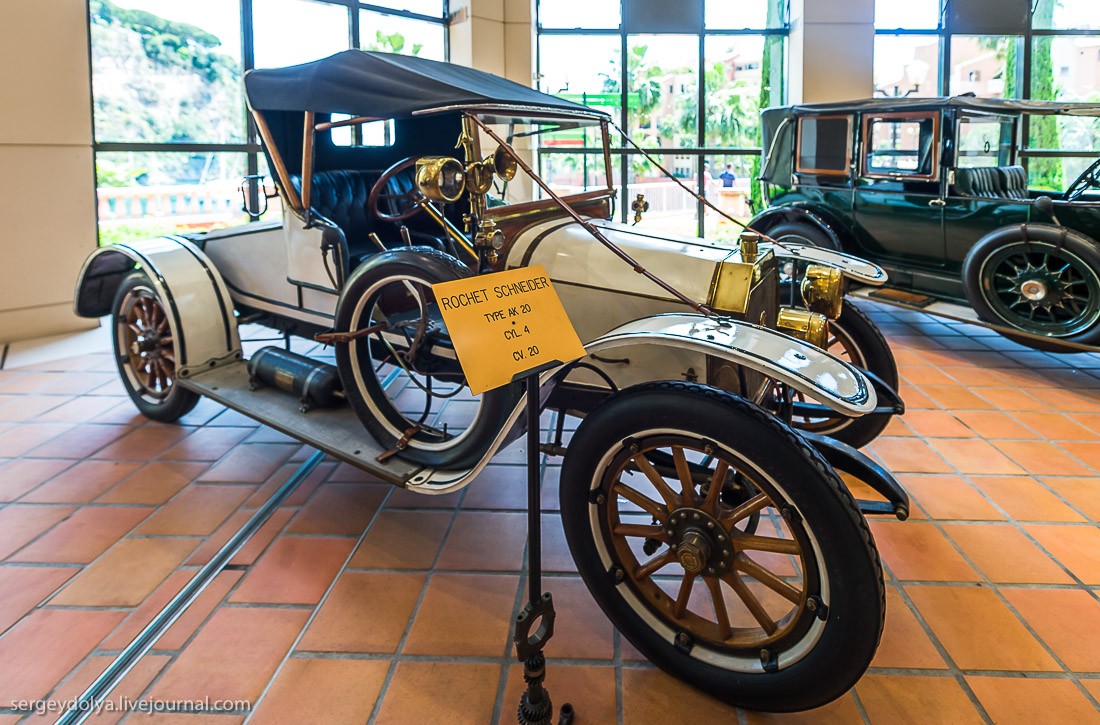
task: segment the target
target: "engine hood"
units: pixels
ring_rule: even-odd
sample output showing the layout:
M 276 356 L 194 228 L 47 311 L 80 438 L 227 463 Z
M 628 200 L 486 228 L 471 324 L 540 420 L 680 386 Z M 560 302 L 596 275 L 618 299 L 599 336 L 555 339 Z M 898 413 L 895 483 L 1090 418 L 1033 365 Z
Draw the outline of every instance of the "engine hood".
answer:
M 511 247 L 506 263 L 508 268 L 542 264 L 555 282 L 666 301 L 680 308 L 685 306 L 656 284 L 637 273 L 625 262 L 598 241 L 581 224 L 560 218 L 524 229 Z M 670 234 L 660 235 L 606 220 L 590 220 L 607 238 L 636 260 L 642 266 L 690 298 L 704 304 L 712 303 L 720 286 L 729 289 L 722 279 L 741 277 L 746 296 L 753 280 L 755 267 L 772 256 L 770 251 L 762 255 L 755 265 L 744 263 L 739 249 L 711 243 L 699 238 Z

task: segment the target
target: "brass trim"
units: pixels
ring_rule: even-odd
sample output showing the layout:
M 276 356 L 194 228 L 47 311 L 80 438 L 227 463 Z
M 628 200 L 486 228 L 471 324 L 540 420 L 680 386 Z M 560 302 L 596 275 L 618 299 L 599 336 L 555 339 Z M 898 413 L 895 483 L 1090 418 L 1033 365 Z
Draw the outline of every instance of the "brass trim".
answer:
M 803 300 L 809 309 L 824 315 L 830 319 L 836 319 L 840 316 L 842 309 L 844 292 L 843 287 L 843 273 L 838 269 L 812 263 L 807 269 L 800 287 Z
M 795 145 L 795 172 L 800 173 L 806 173 L 837 176 L 850 176 L 853 151 L 852 131 L 853 125 L 853 114 L 826 114 L 824 115 L 813 115 L 803 116 L 798 119 L 797 134 L 797 141 Z M 802 125 L 805 120 L 831 120 L 834 119 L 844 119 L 847 123 L 845 165 L 844 170 L 830 169 L 805 168 L 801 167 Z
M 275 171 L 280 180 L 279 186 L 283 191 L 289 206 L 294 209 L 301 209 L 301 202 L 299 196 L 290 181 L 290 176 L 284 161 L 274 143 L 271 132 L 261 112 L 252 109 L 252 114 L 264 145 L 275 167 Z
M 430 200 L 451 203 L 457 201 L 468 187 L 468 179 L 461 163 L 452 157 L 442 156 L 430 156 L 417 159 L 415 171 L 415 182 L 420 192 Z M 441 182 L 444 175 L 448 172 L 457 177 L 459 187 L 457 193 L 451 194 L 446 193 Z
M 754 278 L 755 266 L 752 262 L 731 261 L 728 257 L 716 265 L 706 303 L 707 307 L 720 313 L 733 314 L 742 314 L 747 311 Z
M 421 208 L 438 223 L 442 226 L 448 235 L 476 259 L 478 256 L 476 251 L 462 232 L 455 227 L 431 202 L 425 199 L 420 204 Z
M 310 198 L 313 162 L 314 123 L 315 115 L 314 111 L 305 111 L 303 130 L 303 158 L 301 180 L 302 190 L 301 199 L 302 209 L 308 212 L 310 205 Z
M 823 350 L 827 348 L 828 342 L 828 321 L 825 316 L 815 312 L 787 307 L 781 307 L 777 316 L 776 327 L 790 335 Z

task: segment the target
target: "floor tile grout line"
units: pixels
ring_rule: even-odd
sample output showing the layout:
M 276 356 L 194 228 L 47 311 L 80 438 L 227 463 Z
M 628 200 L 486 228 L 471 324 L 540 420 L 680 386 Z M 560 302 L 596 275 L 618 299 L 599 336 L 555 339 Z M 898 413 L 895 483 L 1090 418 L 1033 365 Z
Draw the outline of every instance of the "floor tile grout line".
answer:
M 374 725 L 378 717 L 387 692 L 401 658 L 405 645 L 427 595 L 428 589 L 435 575 L 435 570 L 454 525 L 462 501 L 465 497 L 469 487 L 465 487 L 461 491 L 460 495 L 451 511 L 451 516 L 434 558 L 425 578 L 420 594 L 406 623 L 405 628 L 392 654 L 390 664 L 366 725 Z
M 250 712 L 244 723 L 248 723 L 259 709 L 265 697 L 292 655 L 334 590 L 367 535 L 371 530 L 384 508 L 386 503 L 397 487 L 392 485 L 385 494 L 362 531 L 357 538 L 354 544 L 349 550 L 341 566 L 318 601 L 314 604 L 311 612 L 292 643 L 256 699 Z M 292 517 L 285 526 L 289 527 L 296 517 Z
M 299 471 L 306 470 L 301 479 L 291 486 L 292 475 L 217 552 L 154 617 L 77 699 L 81 702 L 96 702 L 104 700 L 125 678 L 149 651 L 155 643 L 194 603 L 230 562 L 293 492 L 325 458 L 319 450 L 301 465 Z M 90 712 L 75 706 L 63 713 L 58 723 L 83 722 Z M 253 531 L 234 544 L 236 537 L 244 535 L 247 529 L 253 526 Z M 268 505 L 273 507 L 260 521 L 260 514 Z M 226 560 L 219 566 L 213 565 L 220 556 Z M 271 503 L 281 497 L 277 504 Z M 147 644 L 142 642 L 149 637 Z M 158 624 L 163 616 L 164 621 Z
M 1000 591 L 999 585 L 991 582 L 983 570 L 979 568 L 943 528 L 939 519 L 928 515 L 928 522 L 934 526 L 941 536 L 945 538 L 968 565 L 979 575 L 986 585 L 1043 649 L 1063 671 L 1070 675 L 1080 691 L 1085 690 L 1072 670 L 1060 659 L 1049 645 L 1035 632 L 1033 628 Z M 1036 541 L 1027 532 L 978 486 L 970 480 L 970 475 L 961 471 L 941 454 L 948 466 L 956 471 L 957 475 L 976 491 L 995 509 L 1006 516 L 1006 521 L 1035 545 L 1056 563 L 1073 579 L 1088 591 L 1087 585 Z M 955 670 L 957 679 L 971 698 L 973 703 L 979 707 L 979 712 L 988 719 L 988 714 L 953 661 L 948 658 L 948 662 Z M 926 623 L 903 587 L 899 586 L 899 590 L 911 611 L 926 630 L 926 634 L 930 633 Z M 932 642 L 939 648 L 941 644 L 936 637 Z M 929 514 L 918 502 L 923 512 Z M 1100 599 L 1094 591 L 1094 598 Z M 941 651 L 941 655 L 945 655 L 946 651 Z
M 150 681 L 142 691 L 138 699 L 142 699 L 155 689 L 155 687 L 177 661 L 179 657 L 196 638 L 217 612 L 223 607 L 231 604 L 229 600 L 241 585 L 247 573 L 248 572 L 244 572 L 233 585 L 228 588 L 221 598 L 214 605 L 203 619 L 183 642 L 178 649 L 169 654 L 168 651 L 157 651 L 151 648 L 149 654 L 167 654 L 169 659 L 164 666 Z M 272 539 L 273 542 L 289 525 L 293 517 L 286 521 Z M 285 502 L 277 508 L 276 512 L 287 506 Z M 326 462 L 322 460 L 321 464 L 316 467 L 319 468 Z M 224 568 L 219 574 L 223 573 L 227 570 Z M 257 554 L 257 559 L 263 554 Z M 302 483 L 309 479 L 307 477 Z M 242 509 L 238 507 L 238 512 Z M 185 568 L 181 565 L 180 569 Z

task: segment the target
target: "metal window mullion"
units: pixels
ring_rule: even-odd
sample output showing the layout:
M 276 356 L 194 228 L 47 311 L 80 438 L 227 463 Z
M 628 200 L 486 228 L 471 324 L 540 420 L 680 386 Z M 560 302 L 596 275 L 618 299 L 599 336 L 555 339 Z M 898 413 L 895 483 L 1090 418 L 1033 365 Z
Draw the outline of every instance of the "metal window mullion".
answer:
M 700 33 L 697 38 L 698 46 L 697 89 L 697 147 L 702 148 L 706 146 L 705 131 L 706 94 L 705 71 L 705 33 Z M 705 217 L 706 209 L 701 199 L 696 199 L 697 215 L 697 237 L 704 237 L 705 231 Z M 700 195 L 704 195 L 706 190 L 703 174 L 704 157 L 701 153 L 696 160 L 697 170 L 697 190 Z

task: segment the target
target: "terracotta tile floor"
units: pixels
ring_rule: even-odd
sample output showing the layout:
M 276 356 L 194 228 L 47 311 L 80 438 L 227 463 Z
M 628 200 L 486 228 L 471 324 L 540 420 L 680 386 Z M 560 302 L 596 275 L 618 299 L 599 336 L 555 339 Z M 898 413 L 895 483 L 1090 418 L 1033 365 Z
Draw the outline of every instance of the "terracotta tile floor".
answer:
M 556 517 L 557 458 L 545 467 L 545 581 L 559 605 L 558 634 L 551 644 L 550 688 L 556 702 L 574 702 L 580 723 L 665 723 L 707 717 L 725 722 L 1100 722 L 1100 354 L 1053 355 L 1026 350 L 987 331 L 885 307 L 865 305 L 894 345 L 910 412 L 866 449 L 901 478 L 915 501 L 912 521 L 875 520 L 872 527 L 886 567 L 888 620 L 874 665 L 851 693 L 817 712 L 790 717 L 738 712 L 665 676 L 642 660 L 603 617 L 573 570 Z M 113 698 L 226 697 L 253 702 L 252 722 L 512 723 L 522 674 L 511 658 L 510 621 L 522 597 L 522 545 L 525 538 L 522 451 L 507 450 L 464 493 L 424 498 L 386 486 L 345 465 L 323 463 L 125 679 Z M 21 721 L 12 699 L 61 699 L 79 694 L 309 453 L 306 447 L 206 400 L 174 427 L 138 417 L 116 380 L 106 353 L 0 372 L 0 723 Z M 131 715 L 133 722 L 235 723 L 249 716 L 244 710 L 225 715 Z

